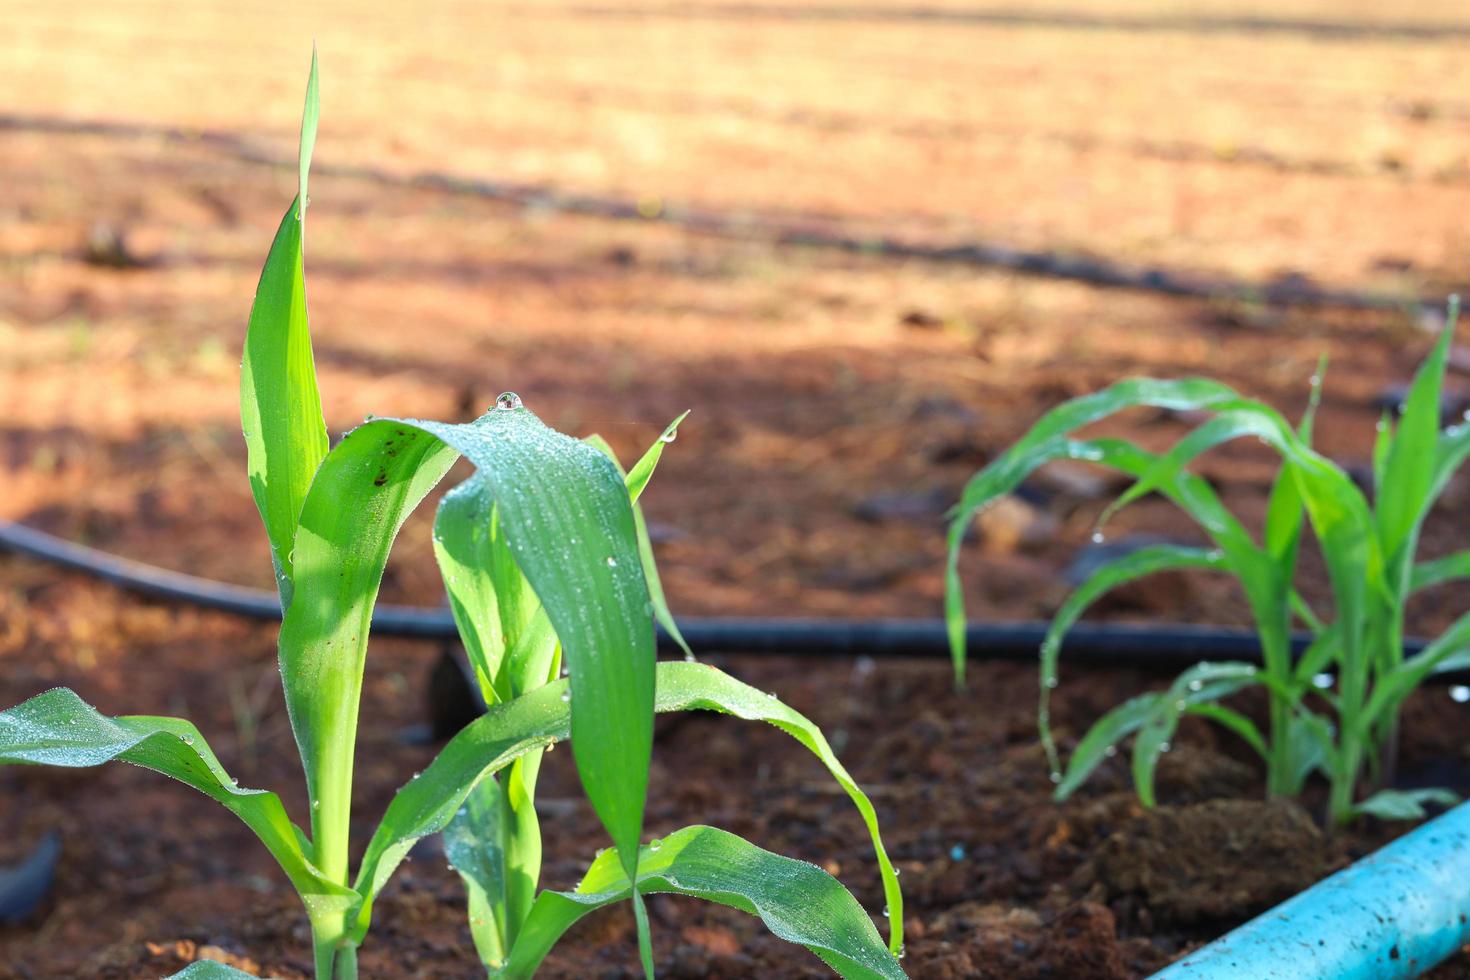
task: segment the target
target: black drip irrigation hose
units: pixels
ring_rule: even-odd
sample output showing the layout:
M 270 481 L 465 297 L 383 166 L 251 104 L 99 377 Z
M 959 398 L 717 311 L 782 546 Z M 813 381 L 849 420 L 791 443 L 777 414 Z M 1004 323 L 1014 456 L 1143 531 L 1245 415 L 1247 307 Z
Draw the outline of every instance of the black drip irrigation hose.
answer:
M 679 621 L 680 630 L 693 648 L 701 654 L 722 653 L 823 657 L 946 658 L 951 654 L 944 622 L 894 619 L 865 620 L 692 618 Z M 141 563 L 69 541 L 20 524 L 0 521 L 0 549 L 84 573 L 142 595 L 265 621 L 280 621 L 282 613 L 276 593 L 226 584 Z M 1227 660 L 1261 663 L 1260 646 L 1253 630 L 1218 626 L 1078 624 L 1067 633 L 1065 655 L 1071 665 L 1177 672 L 1202 661 Z M 967 632 L 970 659 L 1034 662 L 1048 626 L 1044 623 L 970 623 Z M 371 629 L 379 635 L 445 641 L 458 639 L 457 628 L 448 609 L 381 604 L 375 608 Z M 1433 675 L 1432 683 L 1461 683 L 1469 673 Z M 669 653 L 679 648 L 663 630 L 658 630 L 658 648 Z M 1293 637 L 1293 649 L 1299 653 L 1311 638 L 1304 633 Z M 1407 639 L 1406 654 L 1423 650 L 1425 640 Z
M 315 162 L 312 169 L 319 175 L 363 180 L 387 186 L 419 188 L 510 203 L 534 210 L 583 215 L 608 220 L 663 224 L 710 237 L 892 259 L 965 265 L 1035 277 L 1077 282 L 1100 289 L 1116 289 L 1222 303 L 1367 311 L 1396 310 L 1419 314 L 1437 313 L 1445 306 L 1442 298 L 1427 300 L 1407 295 L 1325 287 L 1297 275 L 1257 283 L 1195 274 L 1161 267 L 1128 265 L 1108 258 L 1015 248 L 994 242 L 931 244 L 882 235 L 862 235 L 801 226 L 797 220 L 701 209 L 600 195 L 565 192 L 548 186 L 464 177 L 431 170 L 399 175 L 376 167 Z M 0 130 L 141 139 L 205 146 L 245 162 L 287 169 L 297 166 L 296 159 L 273 154 L 234 132 L 93 120 L 74 120 L 18 114 L 0 114 Z
M 770 20 L 783 21 L 912 23 L 995 28 L 1061 30 L 1099 32 L 1276 35 L 1298 35 L 1320 40 L 1349 41 L 1446 41 L 1470 38 L 1470 24 L 1451 20 L 1428 21 L 1388 20 L 1374 22 L 1262 16 L 1218 16 L 1162 14 L 1095 14 L 1073 11 L 1026 10 L 1021 4 L 1010 8 L 968 9 L 921 3 L 895 7 L 858 4 L 828 6 L 765 2 L 732 2 L 726 3 L 643 5 L 584 4 L 533 8 L 542 13 L 553 11 L 578 17 L 644 20 L 671 18 L 698 20 Z

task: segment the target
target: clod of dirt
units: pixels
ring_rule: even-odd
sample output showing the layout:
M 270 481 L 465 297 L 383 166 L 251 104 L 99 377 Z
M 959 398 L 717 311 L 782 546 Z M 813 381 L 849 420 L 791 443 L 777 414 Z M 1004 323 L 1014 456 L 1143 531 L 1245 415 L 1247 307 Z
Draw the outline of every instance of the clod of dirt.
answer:
M 90 265 L 121 270 L 142 268 L 149 264 L 130 249 L 125 229 L 97 221 L 89 227 L 83 248 L 83 260 Z
M 1089 902 L 1070 904 L 1054 914 L 1039 915 L 1035 910 L 966 902 L 938 915 L 924 928 L 925 950 L 933 950 L 908 966 L 913 975 L 945 980 L 965 978 L 1088 978 L 1092 980 L 1118 980 L 1129 975 L 1117 937 L 1114 916 L 1105 906 Z
M 938 525 L 953 502 L 953 494 L 941 487 L 917 492 L 884 492 L 865 498 L 854 507 L 854 516 L 867 523 L 882 523 L 892 521 L 904 521 L 922 524 Z
M 1052 541 L 1057 530 L 1057 521 L 1053 516 L 1019 496 L 1013 494 L 999 498 L 975 517 L 975 526 L 978 531 L 982 550 L 989 556 L 1007 555 L 1044 546 Z
M 1187 744 L 1178 744 L 1162 759 L 1157 771 L 1157 789 L 1159 798 L 1176 805 L 1199 803 L 1220 798 L 1240 799 L 1249 796 L 1258 774 L 1251 766 L 1217 752 Z
M 1098 889 L 1117 912 L 1135 912 L 1144 923 L 1190 925 L 1216 920 L 1239 921 L 1259 912 L 1316 882 L 1328 868 L 1327 842 L 1306 812 L 1299 805 L 1284 801 L 1216 800 L 1188 807 L 1162 807 L 1142 813 L 1104 841 L 1082 874 L 1091 874 Z
M 1063 460 L 1050 463 L 1038 470 L 1024 484 L 1033 486 L 1049 496 L 1056 497 L 1067 503 L 1098 500 L 1115 494 L 1126 488 L 1129 482 L 1128 478 L 1089 464 Z

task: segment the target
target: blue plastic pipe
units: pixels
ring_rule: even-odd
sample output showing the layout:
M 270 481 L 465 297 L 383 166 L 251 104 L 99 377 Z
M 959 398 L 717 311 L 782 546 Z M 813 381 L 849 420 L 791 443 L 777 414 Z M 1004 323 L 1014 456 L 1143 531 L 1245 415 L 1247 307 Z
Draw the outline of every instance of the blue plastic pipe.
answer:
M 1419 976 L 1470 942 L 1470 806 L 1468 802 L 1433 820 L 1156 974 L 1153 980 L 1387 980 Z

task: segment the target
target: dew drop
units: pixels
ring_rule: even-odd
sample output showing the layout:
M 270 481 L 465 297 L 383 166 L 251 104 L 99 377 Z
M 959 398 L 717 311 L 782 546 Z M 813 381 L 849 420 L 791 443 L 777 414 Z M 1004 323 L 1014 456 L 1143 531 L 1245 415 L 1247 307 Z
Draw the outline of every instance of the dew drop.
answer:
M 661 848 L 662 845 L 660 840 L 654 839 L 649 845 L 650 852 L 658 852 Z
M 1062 779 L 1062 774 L 1058 771 L 1052 771 L 1049 775 L 1050 781 L 1055 784 L 1059 784 Z
M 1050 689 L 1054 689 L 1058 687 L 1059 681 L 1056 676 L 1048 676 L 1045 681 L 1046 688 Z
M 320 809 L 321 803 L 319 799 L 311 800 L 311 809 L 315 811 Z
M 776 700 L 777 696 L 775 692 L 766 692 L 767 697 L 772 700 Z
M 659 438 L 660 443 L 669 444 L 675 442 L 677 437 L 677 430 L 671 430 L 662 434 Z
M 1092 543 L 1102 545 L 1105 541 L 1105 534 L 1100 530 L 1095 530 L 1091 536 Z
M 606 563 L 608 567 L 613 568 L 617 567 L 618 563 L 615 557 L 609 555 L 606 559 Z
M 194 743 L 193 735 L 185 734 L 180 737 L 180 739 L 183 744 L 192 746 Z
M 686 652 L 684 655 L 684 660 L 687 662 L 692 663 L 696 662 L 696 658 L 692 652 Z
M 498 396 L 494 407 L 498 410 L 506 411 L 520 409 L 523 407 L 523 403 L 519 395 L 514 392 L 507 391 Z
M 1197 692 L 1203 689 L 1203 682 L 1197 679 L 1189 682 L 1188 687 L 1190 691 Z
M 1463 703 L 1470 702 L 1470 686 L 1460 685 L 1454 685 L 1449 690 L 1449 694 L 1452 700 L 1458 703 Z
M 570 701 L 571 696 L 569 691 L 564 691 L 561 696 L 561 701 L 565 703 Z
M 1319 689 L 1328 689 L 1332 687 L 1335 681 L 1334 674 L 1324 672 L 1316 674 L 1312 679 L 1312 684 Z
M 885 908 L 882 913 L 885 918 L 890 918 L 890 913 L 889 909 Z
M 1159 753 L 1166 753 L 1170 751 L 1172 747 L 1170 743 L 1166 741 L 1167 742 L 1162 742 L 1159 746 Z
M 1116 746 L 1112 745 L 1108 745 L 1104 751 L 1104 755 L 1109 758 L 1115 757 L 1118 751 Z

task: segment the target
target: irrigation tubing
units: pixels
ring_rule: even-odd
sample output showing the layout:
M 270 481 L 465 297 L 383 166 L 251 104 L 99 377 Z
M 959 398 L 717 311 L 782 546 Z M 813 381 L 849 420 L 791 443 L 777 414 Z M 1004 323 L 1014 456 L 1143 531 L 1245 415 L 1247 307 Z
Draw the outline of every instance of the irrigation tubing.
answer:
M 363 180 L 387 186 L 420 188 L 505 202 L 534 210 L 577 214 L 609 220 L 664 224 L 709 237 L 823 250 L 863 256 L 962 265 L 1085 284 L 1097 288 L 1151 293 L 1179 298 L 1276 306 L 1357 310 L 1399 310 L 1425 314 L 1443 309 L 1443 298 L 1425 300 L 1404 294 L 1323 287 L 1300 275 L 1254 282 L 1199 275 L 1163 267 L 1126 264 L 1108 258 L 1024 249 L 984 240 L 941 245 L 893 237 L 827 230 L 825 220 L 809 226 L 794 218 L 683 207 L 662 202 L 563 191 L 544 185 L 471 178 L 433 170 L 402 174 L 368 166 L 315 162 L 316 174 Z M 141 139 L 206 146 L 245 162 L 283 168 L 295 168 L 297 160 L 269 152 L 235 132 L 95 120 L 75 120 L 19 114 L 0 114 L 0 130 Z
M 697 652 L 826 657 L 937 658 L 950 656 L 947 634 L 943 621 L 892 619 L 859 620 L 801 619 L 691 618 L 679 621 L 682 634 Z M 282 614 L 276 594 L 162 569 L 69 541 L 21 524 L 0 521 L 0 549 L 95 577 L 144 596 L 265 621 L 279 621 Z M 1160 626 L 1083 623 L 1070 629 L 1064 648 L 1069 662 L 1078 665 L 1178 671 L 1204 660 L 1260 661 L 1260 648 L 1253 630 L 1229 627 L 1176 625 Z M 967 629 L 970 658 L 976 660 L 1034 661 L 1048 625 L 1043 622 L 971 623 Z M 447 609 L 381 604 L 375 608 L 371 629 L 380 635 L 445 641 L 459 639 L 452 616 Z M 678 648 L 662 629 L 657 641 L 664 652 Z M 1434 675 L 1436 683 L 1463 682 L 1468 675 Z M 1424 649 L 1425 641 L 1411 638 L 1405 642 L 1406 653 Z M 1303 633 L 1292 638 L 1296 651 L 1303 649 L 1310 638 Z
M 582 4 L 520 8 L 541 13 L 554 12 L 582 18 L 720 20 L 771 20 L 791 22 L 855 22 L 910 23 L 999 28 L 1142 33 L 1300 35 L 1319 40 L 1352 41 L 1446 41 L 1470 38 L 1470 24 L 1458 21 L 1355 21 L 1263 16 L 1214 16 L 1162 14 L 1094 14 L 1070 11 L 1027 10 L 1022 7 L 973 9 L 921 4 L 894 7 L 860 4 L 826 6 L 763 2 L 644 5 Z

